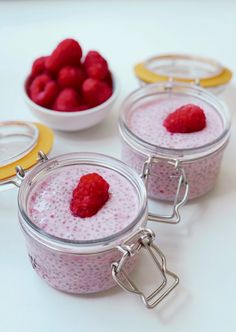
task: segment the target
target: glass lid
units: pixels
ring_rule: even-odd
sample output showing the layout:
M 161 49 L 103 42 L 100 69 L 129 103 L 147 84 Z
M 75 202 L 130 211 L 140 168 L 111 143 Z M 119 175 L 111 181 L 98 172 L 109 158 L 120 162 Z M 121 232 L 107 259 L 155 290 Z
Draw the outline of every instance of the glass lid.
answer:
M 223 69 L 221 65 L 215 61 L 199 57 L 195 57 L 184 55 L 167 55 L 165 56 L 161 56 L 155 57 L 150 59 L 145 62 L 147 68 L 160 75 L 171 77 L 192 79 L 209 78 L 220 74 Z
M 38 129 L 34 124 L 25 122 L 15 121 L 11 121 L 7 122 L 0 122 L 0 167 L 8 165 L 15 161 L 20 159 L 31 151 L 35 146 L 37 142 L 39 134 Z
M 0 122 L 0 185 L 6 185 L 12 179 L 16 177 L 16 168 L 20 167 L 24 170 L 28 170 L 38 162 L 38 153 L 42 152 L 46 154 L 52 149 L 54 135 L 52 130 L 43 124 L 20 121 L 7 121 L 5 122 Z
M 223 66 L 218 62 L 209 58 L 191 55 L 179 54 L 166 54 L 152 57 L 136 65 L 134 69 L 136 76 L 141 80 L 147 83 L 151 83 L 167 81 L 171 80 L 188 83 L 196 83 L 196 84 L 206 88 L 221 86 L 229 82 L 232 77 L 232 72 L 227 68 Z

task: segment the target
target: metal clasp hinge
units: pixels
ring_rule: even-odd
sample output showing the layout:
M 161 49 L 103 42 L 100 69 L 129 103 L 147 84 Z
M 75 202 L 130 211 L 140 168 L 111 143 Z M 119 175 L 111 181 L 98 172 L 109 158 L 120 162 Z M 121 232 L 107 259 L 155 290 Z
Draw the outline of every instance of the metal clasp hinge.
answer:
M 48 157 L 41 149 L 38 153 L 38 161 L 43 162 L 47 161 L 48 159 Z
M 162 223 L 175 224 L 179 223 L 180 217 L 179 208 L 185 204 L 187 200 L 189 191 L 189 185 L 184 169 L 180 165 L 179 160 L 174 159 L 172 160 L 168 160 L 167 163 L 173 166 L 176 171 L 180 174 L 179 176 L 177 188 L 173 204 L 173 209 L 171 215 L 163 215 L 163 216 L 155 214 L 149 213 L 147 218 L 151 221 L 162 222 Z M 142 171 L 141 177 L 144 181 L 147 188 L 148 186 L 148 180 L 151 173 L 151 169 L 152 165 L 159 162 L 160 160 L 153 156 L 149 156 L 149 157 L 144 163 Z M 183 187 L 184 189 L 184 193 L 182 199 L 179 198 L 180 192 Z
M 11 185 L 13 185 L 19 188 L 26 174 L 26 172 L 24 168 L 22 166 L 18 165 L 17 165 L 15 169 L 16 169 L 16 179 L 12 179 L 5 181 L 4 182 L 0 184 L 0 186 Z M 48 158 L 46 154 L 42 151 L 39 151 L 38 154 L 38 162 L 44 162 L 48 160 Z
M 112 270 L 112 276 L 116 283 L 125 291 L 139 295 L 145 306 L 149 309 L 151 309 L 158 305 L 178 284 L 179 280 L 178 276 L 174 273 L 168 270 L 166 266 L 166 259 L 164 255 L 161 251 L 153 242 L 155 235 L 151 230 L 147 229 L 141 229 L 134 235 L 122 245 L 116 248 L 123 254 L 119 261 L 113 262 L 111 266 Z M 142 292 L 128 276 L 123 267 L 124 265 L 130 257 L 138 253 L 142 248 L 148 249 L 147 250 L 157 267 L 161 274 L 162 280 L 161 284 L 149 295 L 147 296 Z M 173 279 L 173 282 L 168 286 L 168 277 Z M 131 244 L 128 244 L 131 240 L 136 241 Z

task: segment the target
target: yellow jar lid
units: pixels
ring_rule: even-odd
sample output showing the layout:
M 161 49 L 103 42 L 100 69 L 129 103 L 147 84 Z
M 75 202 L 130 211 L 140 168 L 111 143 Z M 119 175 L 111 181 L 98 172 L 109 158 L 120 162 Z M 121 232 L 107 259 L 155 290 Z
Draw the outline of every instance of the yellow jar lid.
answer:
M 146 83 L 166 82 L 170 80 L 187 83 L 196 83 L 205 88 L 217 87 L 228 83 L 232 77 L 232 72 L 227 68 L 222 66 L 216 61 L 207 58 L 181 54 L 168 54 L 164 55 L 156 56 L 138 64 L 133 68 L 138 79 Z
M 49 153 L 53 145 L 54 137 L 53 131 L 45 125 L 38 123 L 31 123 L 20 121 L 9 121 L 5 122 L 0 122 L 0 150 L 1 154 L 0 161 L 0 181 L 16 176 L 16 167 L 19 165 L 26 170 L 34 166 L 38 160 L 38 152 L 42 150 L 45 154 Z M 3 156 L 5 152 L 5 157 Z

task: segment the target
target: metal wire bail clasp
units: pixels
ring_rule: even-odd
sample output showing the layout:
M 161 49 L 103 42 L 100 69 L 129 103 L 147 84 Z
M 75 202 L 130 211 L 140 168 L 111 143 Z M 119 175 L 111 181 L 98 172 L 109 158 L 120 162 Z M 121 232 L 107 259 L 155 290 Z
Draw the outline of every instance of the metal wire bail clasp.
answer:
M 155 235 L 152 230 L 146 229 L 142 229 L 137 232 L 122 245 L 116 248 L 122 253 L 122 255 L 119 261 L 113 262 L 111 266 L 112 270 L 112 276 L 116 283 L 125 291 L 139 295 L 145 306 L 149 309 L 151 309 L 158 305 L 179 283 L 179 279 L 177 275 L 167 269 L 166 264 L 166 259 L 161 251 L 153 242 Z M 160 272 L 162 280 L 160 284 L 150 295 L 146 296 L 135 284 L 128 276 L 123 267 L 129 258 L 139 253 L 142 248 L 146 249 L 150 255 L 154 262 L 156 266 Z M 170 285 L 169 279 L 173 279 Z
M 44 162 L 48 160 L 48 156 L 42 151 L 40 151 L 42 150 L 38 151 L 38 161 L 40 162 Z
M 187 200 L 189 191 L 189 185 L 184 169 L 180 166 L 180 162 L 177 160 L 168 160 L 167 163 L 173 166 L 176 171 L 178 172 L 179 176 L 177 188 L 173 205 L 173 209 L 171 215 L 160 215 L 149 213 L 147 218 L 151 221 L 162 222 L 162 223 L 175 224 L 179 223 L 180 217 L 179 208 L 185 204 Z M 148 187 L 148 181 L 151 174 L 151 168 L 153 164 L 157 164 L 160 160 L 153 156 L 149 156 L 149 157 L 144 163 L 141 176 L 145 183 L 146 187 Z M 183 187 L 184 189 L 184 193 L 182 199 L 179 198 L 180 192 Z
M 21 184 L 24 179 L 26 174 L 26 170 L 20 165 L 18 165 L 15 167 L 16 173 L 16 177 L 2 182 L 1 184 L 0 182 L 0 187 L 8 186 L 11 185 L 15 186 L 19 188 Z M 46 154 L 42 151 L 39 151 L 38 153 L 38 157 L 36 163 L 39 162 L 44 162 L 48 160 L 48 158 Z

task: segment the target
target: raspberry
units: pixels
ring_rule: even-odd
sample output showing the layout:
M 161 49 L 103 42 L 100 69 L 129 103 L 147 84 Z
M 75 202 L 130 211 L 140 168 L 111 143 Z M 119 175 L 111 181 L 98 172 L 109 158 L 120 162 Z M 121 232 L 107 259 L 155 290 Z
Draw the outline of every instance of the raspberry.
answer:
M 107 62 L 98 52 L 94 51 L 90 51 L 86 56 L 84 62 L 84 67 L 88 76 L 88 77 L 100 80 L 106 79 L 105 78 L 109 71 Z
M 81 106 L 80 104 L 77 108 L 77 111 L 83 111 L 89 109 L 89 107 L 87 105 L 83 104 Z
M 32 67 L 32 68 L 31 72 L 32 76 L 36 77 L 37 76 L 40 74 L 42 74 L 45 70 L 45 61 L 47 60 L 48 56 L 43 56 L 38 58 L 33 62 Z
M 196 132 L 201 130 L 205 128 L 206 124 L 206 118 L 204 112 L 199 106 L 192 104 L 188 104 L 179 108 L 173 112 L 168 115 L 164 121 L 163 124 L 169 132 L 176 133 L 187 133 Z
M 71 87 L 76 89 L 80 88 L 82 84 L 85 79 L 85 75 L 82 69 L 78 67 L 66 66 L 67 67 L 63 67 L 59 72 L 58 79 L 58 83 L 62 88 L 67 87 Z
M 107 65 L 105 65 L 101 63 L 98 62 L 86 68 L 86 72 L 88 76 L 88 77 L 100 80 L 103 80 L 105 77 L 107 73 L 108 69 Z
M 105 78 L 104 77 L 104 82 L 106 82 L 112 89 L 113 87 L 113 82 L 112 75 L 110 71 L 108 71 L 108 72 Z
M 100 61 L 103 60 L 107 61 L 100 55 L 100 53 L 96 51 L 89 51 L 86 56 L 84 60 L 84 63 L 85 67 Z
M 41 74 L 34 79 L 29 88 L 29 95 L 32 100 L 36 103 L 41 106 L 48 107 L 52 104 L 56 96 L 57 92 L 57 86 L 56 82 L 51 79 L 47 74 Z
M 60 92 L 55 101 L 53 107 L 54 110 L 58 111 L 71 112 L 83 110 L 83 109 L 80 108 L 84 105 L 81 105 L 81 99 L 79 95 L 74 89 L 70 88 L 65 88 Z
M 30 87 L 35 77 L 31 74 L 27 77 L 25 84 L 25 88 L 28 95 L 30 96 Z
M 109 198 L 109 185 L 103 177 L 96 173 L 91 173 L 82 176 L 77 186 L 73 191 L 72 199 L 70 205 L 70 210 L 74 216 L 83 218 L 90 217 L 94 215 L 102 208 Z
M 112 88 L 106 83 L 95 79 L 89 78 L 84 81 L 84 82 L 82 86 L 82 93 L 85 100 L 88 105 L 92 107 L 99 105 L 107 100 L 112 94 Z
M 60 42 L 56 48 L 52 53 L 46 60 L 45 65 L 47 69 L 53 72 L 57 72 L 63 67 L 69 65 L 80 65 L 80 60 L 82 56 L 82 50 L 79 44 L 76 40 L 72 39 L 66 39 L 61 42 Z

